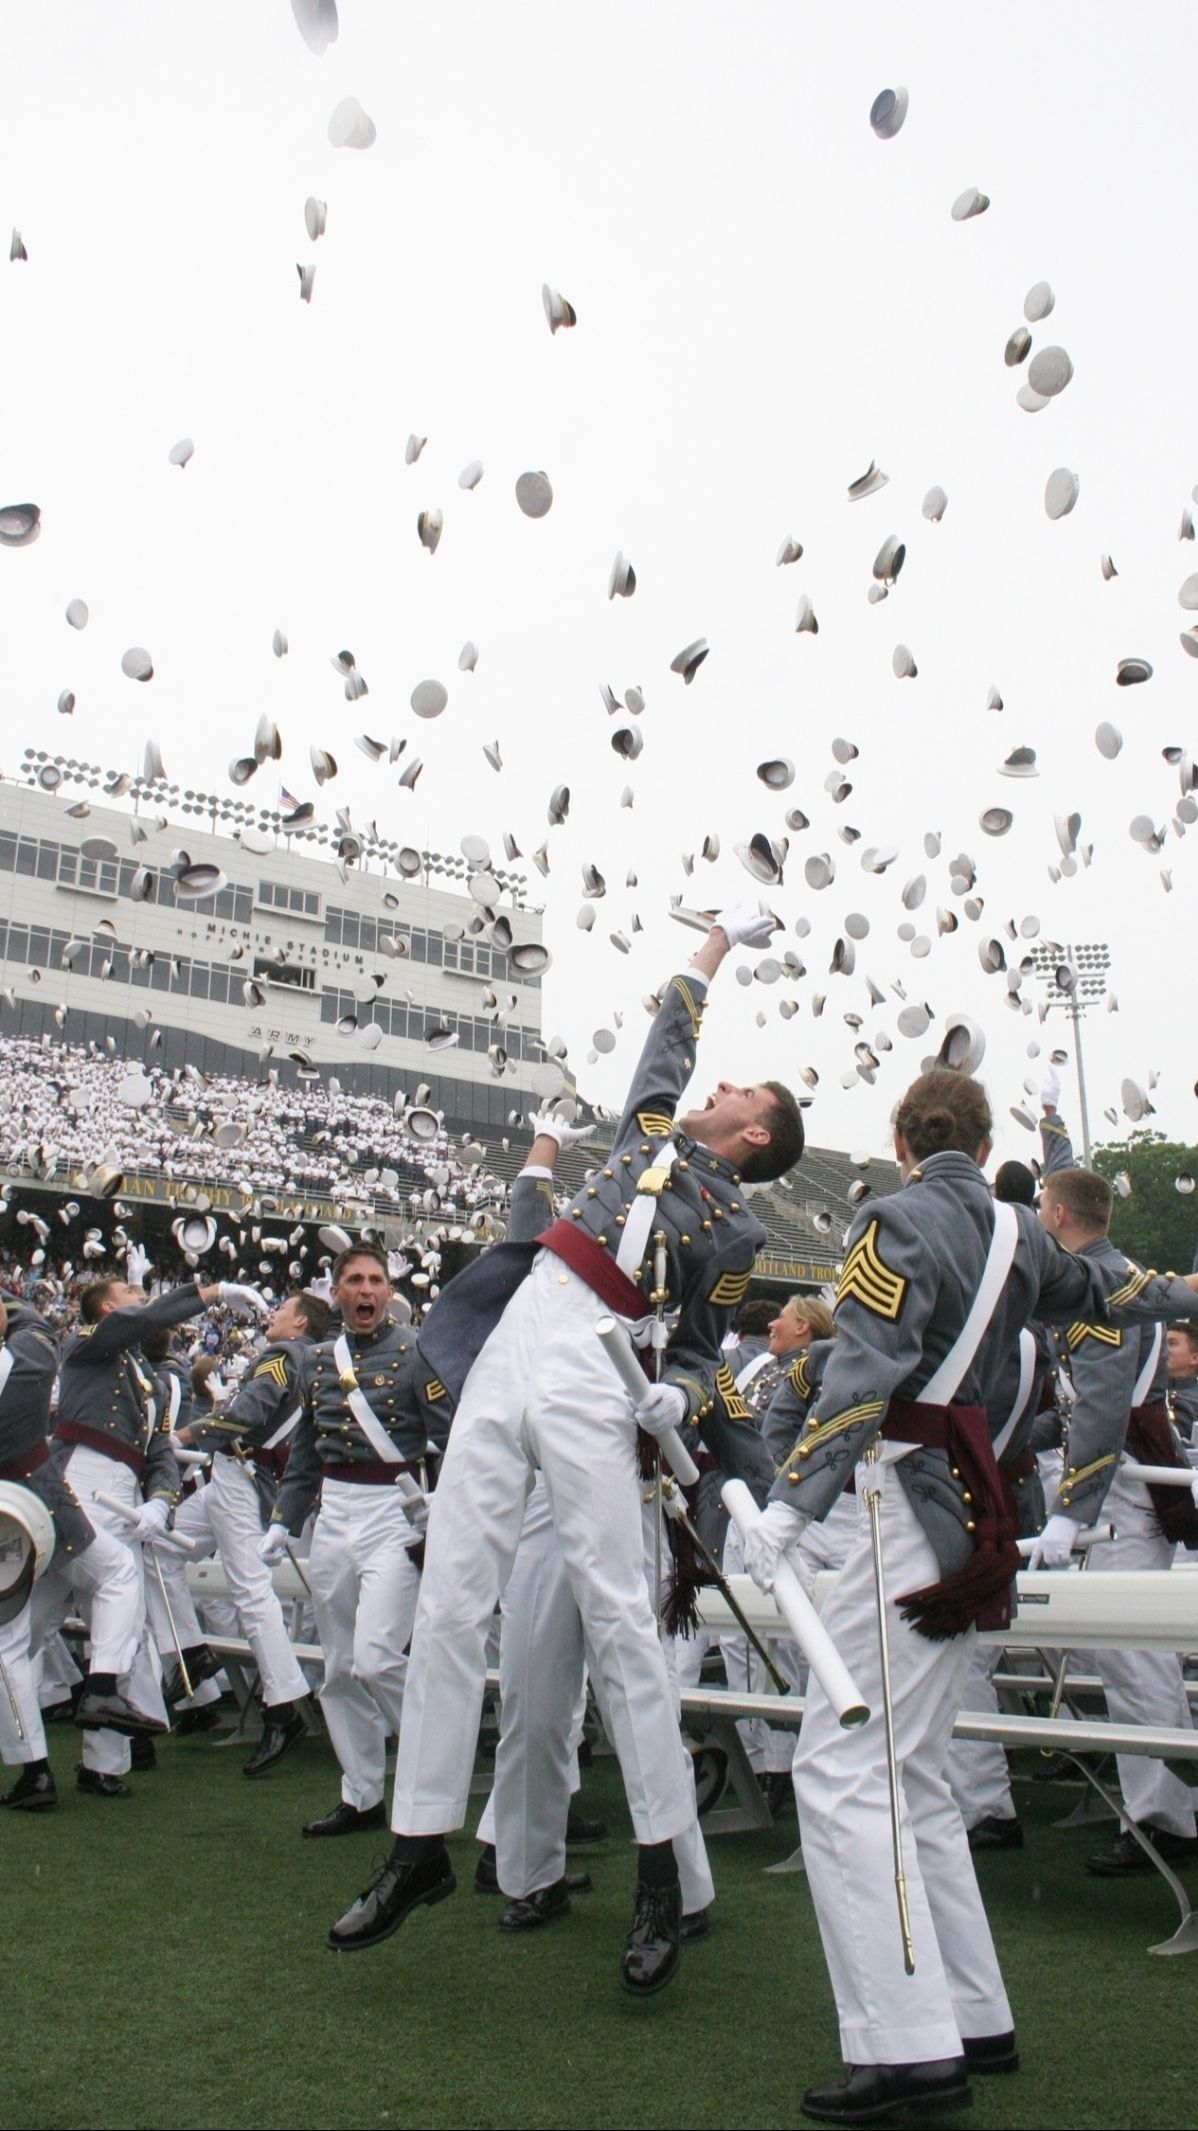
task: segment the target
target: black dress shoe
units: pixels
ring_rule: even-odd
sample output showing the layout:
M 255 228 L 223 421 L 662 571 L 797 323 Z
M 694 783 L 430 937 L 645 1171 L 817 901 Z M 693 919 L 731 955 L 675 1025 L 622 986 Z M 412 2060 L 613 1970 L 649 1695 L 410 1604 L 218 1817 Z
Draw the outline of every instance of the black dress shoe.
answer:
M 633 1921 L 620 1962 L 619 1977 L 622 1987 L 633 1995 L 647 1996 L 664 1987 L 676 1972 L 680 1959 L 681 1899 L 678 1883 L 660 1889 L 638 1882 Z
M 420 1905 L 434 1905 L 453 1893 L 456 1881 L 448 1852 L 442 1842 L 421 1856 L 389 1860 L 370 1885 L 330 1930 L 326 1943 L 331 1950 L 344 1951 L 358 1950 L 380 1943 L 397 1930 L 412 1909 Z
M 816 2121 L 847 2125 L 880 2123 L 907 2109 L 919 2114 L 967 2108 L 972 2102 L 965 2058 L 905 2064 L 847 2066 L 844 2081 L 808 2088 L 800 2102 L 801 2114 Z
M 565 1842 L 567 1848 L 580 1848 L 607 1842 L 609 1832 L 607 1824 L 602 1819 L 590 1819 L 571 1809 L 567 1815 Z
M 526 1897 L 514 1899 L 507 1904 L 499 1919 L 499 1929 L 507 1933 L 527 1932 L 551 1923 L 557 1917 L 569 1912 L 571 1905 L 567 1882 L 564 1877 L 545 1888 L 535 1891 Z
M 758 1777 L 758 1784 L 774 1820 L 789 1814 L 792 1818 L 797 1810 L 792 1776 L 788 1771 L 762 1772 Z
M 382 1828 L 386 1825 L 385 1809 L 382 1801 L 367 1809 L 359 1810 L 342 1801 L 328 1814 L 303 1825 L 302 1832 L 304 1837 L 333 1837 Z
M 976 1823 L 967 1831 L 969 1847 L 973 1853 L 988 1850 L 1013 1850 L 1022 1849 L 1024 1844 L 1024 1831 L 1018 1818 L 1011 1816 L 987 1816 Z
M 712 1926 L 709 1908 L 705 1907 L 695 1911 L 682 1914 L 679 1935 L 681 1944 L 695 1943 L 711 1936 Z
M 176 1735 L 182 1737 L 198 1735 L 216 1730 L 220 1725 L 219 1704 L 204 1704 L 197 1708 L 193 1706 L 185 1707 L 175 1722 L 174 1729 Z
M 253 1777 L 262 1774 L 277 1764 L 290 1749 L 304 1737 L 306 1728 L 302 1714 L 290 1708 L 285 1715 L 281 1710 L 276 1719 L 267 1711 L 262 1736 L 254 1752 L 243 1766 L 243 1774 Z
M 184 1652 L 192 1694 L 200 1684 L 215 1677 L 222 1670 L 222 1660 L 205 1644 Z M 182 1668 L 176 1660 L 164 1678 L 162 1692 L 168 1706 L 175 1702 L 190 1699 L 183 1678 Z
M 32 1771 L 25 1767 L 13 1788 L 0 1798 L 0 1805 L 13 1810 L 32 1812 L 47 1811 L 54 1808 L 58 1802 L 54 1776 L 48 1768 Z
M 154 1740 L 143 1734 L 138 1734 L 131 1741 L 131 1767 L 135 1773 L 153 1772 L 158 1766 Z
M 103 1693 L 85 1688 L 76 1707 L 73 1721 L 77 1728 L 106 1729 L 131 1738 L 139 1733 L 157 1735 L 169 1733 L 170 1723 L 139 1711 L 123 1696 L 116 1692 Z
M 482 1896 L 501 1893 L 498 1879 L 495 1846 L 489 1844 L 484 1846 L 478 1858 L 473 1883 L 474 1891 Z
M 1090 1853 L 1086 1861 L 1086 1869 L 1097 1876 L 1122 1878 L 1155 1870 L 1152 1860 L 1129 1830 L 1124 1830 L 1106 1849 Z M 1145 1822 L 1141 1827 L 1162 1861 L 1172 1866 L 1193 1862 L 1198 1855 L 1198 1838 L 1180 1835 Z
M 132 1787 L 114 1775 L 93 1770 L 80 1764 L 76 1773 L 76 1789 L 83 1793 L 106 1798 L 130 1798 L 133 1794 Z
M 968 2074 L 1003 2074 L 1016 2072 L 1019 2068 L 1019 2060 L 1014 2031 L 1009 2031 L 985 2037 L 961 2038 Z

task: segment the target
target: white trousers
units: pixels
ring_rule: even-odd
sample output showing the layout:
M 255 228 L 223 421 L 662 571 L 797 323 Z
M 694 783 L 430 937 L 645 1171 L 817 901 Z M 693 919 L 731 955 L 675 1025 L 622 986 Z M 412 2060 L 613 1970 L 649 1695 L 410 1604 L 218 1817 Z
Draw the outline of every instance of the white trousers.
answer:
M 480 1842 L 494 1844 L 499 1885 L 508 1898 L 521 1898 L 555 1883 L 566 1872 L 565 1828 L 570 1796 L 578 1789 L 577 1741 L 580 1733 L 580 1703 L 586 1705 L 582 1626 L 552 1522 L 547 1491 L 539 1478 L 529 1497 L 513 1569 L 501 1601 L 502 1622 L 499 1649 L 501 1726 L 493 1786 L 477 1831 Z
M 208 1518 L 205 1487 L 198 1488 L 182 1500 L 175 1514 L 174 1530 L 189 1541 L 193 1551 L 186 1556 L 162 1548 L 156 1556 L 166 1593 L 165 1601 L 154 1564 L 146 1563 L 146 1594 L 147 1614 L 155 1643 L 166 1670 L 176 1659 L 175 1643 L 171 1630 L 171 1617 L 181 1646 L 185 1649 L 201 1645 L 204 1635 L 187 1580 L 187 1561 L 208 1559 L 216 1550 Z
M 464 1387 L 431 1511 L 426 1566 L 417 1616 L 398 1756 L 392 1825 L 396 1832 L 431 1835 L 459 1828 L 465 1816 L 485 1675 L 484 1650 L 492 1612 L 510 1576 L 535 1470 L 541 1468 L 592 1666 L 592 1681 L 616 1745 L 636 1836 L 640 1843 L 660 1843 L 683 1833 L 693 1814 L 693 1793 L 683 1769 L 676 1710 L 644 1580 L 634 1424 L 628 1399 L 593 1334 L 602 1308 L 593 1292 L 553 1256 L 542 1252 L 479 1355 Z
M 342 1774 L 342 1801 L 360 1811 L 369 1810 L 384 1798 L 386 1735 L 399 1730 L 407 1667 L 404 1651 L 412 1631 L 421 1579 L 411 1557 L 412 1528 L 394 1488 L 325 1480 L 307 1564 L 317 1631 L 326 1669 L 319 1697 Z
M 975 1643 L 974 1633 L 934 1643 L 903 1622 L 894 1598 L 938 1580 L 938 1565 L 889 1463 L 875 1469 L 882 1488 L 881 1516 L 903 1858 L 916 1965 L 913 1977 L 905 1973 L 895 1894 L 875 1586 L 869 1520 L 861 1489 L 874 1482 L 875 1467 L 857 1467 L 857 1541 L 824 1607 L 822 1619 L 872 1713 L 865 1726 L 842 1730 L 813 1676 L 794 1768 L 807 1874 L 838 2010 L 843 2058 L 849 2064 L 922 2062 L 959 2056 L 962 2037 L 1003 2033 L 1013 2026 L 961 1818 L 943 1774 L 948 1742 Z
M 951 1739 L 946 1757 L 945 1776 L 968 1831 L 986 1818 L 1017 1819 L 1006 1752 L 1002 1746 L 989 1742 Z M 998 1714 L 999 1704 L 992 1677 L 1006 1653 L 996 1647 L 975 1645 L 959 1706 L 964 1711 Z
M 48 1638 L 34 1658 L 34 1672 L 40 1706 L 44 1711 L 69 1698 L 83 1675 L 60 1632 Z
M 226 1454 L 215 1455 L 205 1496 L 209 1523 L 243 1632 L 253 1651 L 265 1704 L 269 1708 L 294 1701 L 307 1693 L 307 1683 L 295 1658 L 270 1573 L 258 1554 L 262 1533 L 258 1498 L 252 1477 L 238 1460 Z
M 34 1587 L 32 1639 L 35 1648 L 58 1631 L 71 1609 L 72 1594 L 78 1594 L 89 1626 L 90 1671 L 115 1674 L 119 1690 L 141 1713 L 166 1721 L 157 1652 L 147 1626 L 142 1546 L 129 1538 L 130 1524 L 94 1499 L 100 1491 L 136 1510 L 142 1506 L 139 1482 L 130 1468 L 86 1446 L 74 1447 L 67 1466 L 67 1477 L 97 1534 L 91 1545 L 75 1557 L 63 1557 L 57 1549 L 49 1569 Z M 87 1730 L 83 1736 L 82 1763 L 87 1769 L 120 1776 L 130 1768 L 130 1740 L 112 1732 Z
M 46 1743 L 37 1690 L 35 1666 L 31 1654 L 32 1611 L 28 1603 L 8 1622 L 0 1626 L 0 1661 L 3 1665 L 3 1674 L 0 1678 L 0 1755 L 5 1765 L 16 1766 L 46 1758 Z
M 1093 1655 L 1105 1692 L 1111 1722 L 1193 1728 L 1180 1654 L 1163 1651 L 1100 1649 Z M 1142 1485 L 1125 1481 L 1117 1471 L 1102 1510 L 1116 1526 L 1116 1540 L 1091 1548 L 1088 1574 L 1119 1574 L 1141 1569 L 1171 1569 L 1176 1549 L 1161 1536 L 1147 1491 Z M 1162 1762 L 1143 1755 L 1117 1756 L 1117 1768 L 1127 1819 L 1193 1838 L 1195 1832 L 1194 1792 L 1166 1769 Z

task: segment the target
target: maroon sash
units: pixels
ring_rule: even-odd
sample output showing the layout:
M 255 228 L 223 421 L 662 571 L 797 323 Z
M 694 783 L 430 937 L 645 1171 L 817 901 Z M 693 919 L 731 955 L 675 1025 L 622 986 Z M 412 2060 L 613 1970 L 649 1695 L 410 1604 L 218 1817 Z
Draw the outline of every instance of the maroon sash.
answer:
M 1126 1441 L 1127 1452 L 1141 1463 L 1170 1467 L 1188 1472 L 1192 1469 L 1177 1450 L 1165 1399 L 1148 1400 L 1131 1411 Z M 1198 1548 L 1198 1508 L 1188 1490 L 1171 1486 L 1147 1484 L 1157 1522 L 1166 1540 Z
M 881 1432 L 886 1438 L 946 1452 L 953 1475 L 961 1480 L 970 1509 L 974 1551 L 971 1560 L 960 1570 L 919 1591 L 907 1593 L 896 1600 L 904 1619 L 929 1640 L 948 1640 L 970 1628 L 999 1629 L 1011 1624 L 1013 1580 L 1020 1564 L 1015 1525 L 993 1451 L 987 1414 L 983 1407 L 957 1403 L 941 1406 L 892 1398 Z

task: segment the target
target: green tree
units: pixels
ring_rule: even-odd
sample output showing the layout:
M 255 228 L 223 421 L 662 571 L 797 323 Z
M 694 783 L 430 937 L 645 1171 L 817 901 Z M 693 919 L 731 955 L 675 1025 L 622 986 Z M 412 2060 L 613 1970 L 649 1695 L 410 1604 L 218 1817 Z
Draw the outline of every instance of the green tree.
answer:
M 1178 1180 L 1198 1179 L 1198 1148 L 1166 1140 L 1162 1134 L 1151 1130 L 1134 1132 L 1125 1143 L 1094 1149 L 1094 1168 L 1111 1182 L 1121 1173 L 1131 1180 L 1131 1194 L 1125 1198 L 1116 1191 L 1110 1233 L 1118 1247 L 1143 1263 L 1159 1270 L 1186 1272 L 1194 1268 L 1198 1243 L 1198 1192 L 1178 1189 Z

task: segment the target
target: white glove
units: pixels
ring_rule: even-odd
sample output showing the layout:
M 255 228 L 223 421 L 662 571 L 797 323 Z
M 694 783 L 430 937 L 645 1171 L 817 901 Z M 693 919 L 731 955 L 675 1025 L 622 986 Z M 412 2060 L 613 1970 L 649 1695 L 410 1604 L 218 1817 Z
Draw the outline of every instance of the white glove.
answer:
M 1079 1526 L 1068 1516 L 1052 1514 L 1035 1541 L 1027 1566 L 1031 1569 L 1044 1569 L 1063 1568 L 1069 1564 Z
M 1041 1104 L 1045 1110 L 1054 1111 L 1058 1110 L 1061 1091 L 1061 1078 L 1058 1068 L 1050 1063 L 1045 1072 L 1040 1093 Z
M 810 1517 L 781 1501 L 771 1501 L 755 1525 L 742 1536 L 745 1568 L 763 1593 L 772 1592 L 779 1562 L 795 1544 L 810 1521 Z M 791 1564 L 800 1573 L 793 1558 Z
M 286 1552 L 289 1539 L 287 1526 L 279 1521 L 268 1525 L 260 1540 L 258 1550 L 261 1560 L 269 1567 L 274 1565 L 282 1559 Z
M 314 1278 L 308 1285 L 308 1292 L 327 1302 L 331 1302 L 333 1289 L 331 1276 L 327 1273 Z
M 594 1125 L 575 1126 L 546 1110 L 531 1114 L 528 1121 L 535 1136 L 547 1136 L 553 1139 L 559 1148 L 581 1141 L 591 1136 L 595 1129 Z
M 156 1497 L 143 1505 L 138 1515 L 137 1522 L 132 1529 L 132 1537 L 143 1543 L 149 1542 L 159 1537 L 166 1531 L 169 1521 L 169 1506 L 162 1497 Z
M 638 1425 L 653 1437 L 672 1429 L 676 1429 L 685 1419 L 687 1414 L 686 1395 L 676 1386 L 666 1383 L 649 1385 L 644 1396 L 635 1410 L 634 1417 Z
M 134 1243 L 129 1246 L 126 1261 L 127 1278 L 130 1285 L 141 1286 L 151 1263 L 149 1256 L 141 1245 Z
M 270 1307 L 258 1291 L 247 1285 L 223 1281 L 218 1284 L 218 1296 L 221 1303 L 248 1317 L 254 1315 L 265 1322 L 271 1315 Z
M 720 912 L 715 919 L 715 926 L 724 932 L 731 950 L 741 945 L 759 948 L 767 945 L 777 923 L 772 914 L 760 912 L 755 906 L 747 904 L 735 904 Z

